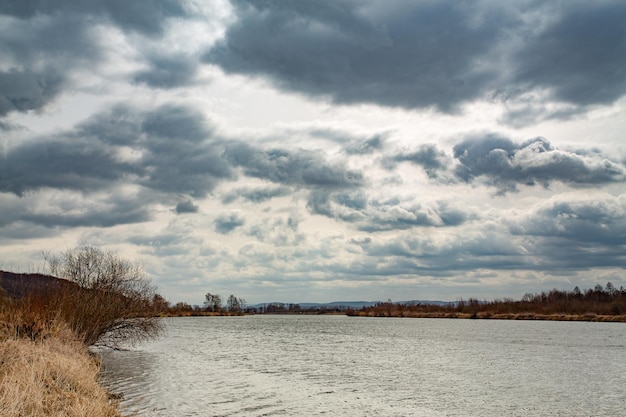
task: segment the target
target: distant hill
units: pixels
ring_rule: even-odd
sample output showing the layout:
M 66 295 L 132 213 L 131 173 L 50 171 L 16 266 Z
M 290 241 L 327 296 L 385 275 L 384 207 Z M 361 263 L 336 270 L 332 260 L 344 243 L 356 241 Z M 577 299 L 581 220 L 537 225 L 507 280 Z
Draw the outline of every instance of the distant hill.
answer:
M 42 295 L 53 291 L 57 292 L 61 289 L 76 285 L 69 281 L 51 276 L 42 274 L 31 274 L 15 273 L 4 271 L 0 271 L 0 292 L 11 298 L 19 299 L 31 295 Z

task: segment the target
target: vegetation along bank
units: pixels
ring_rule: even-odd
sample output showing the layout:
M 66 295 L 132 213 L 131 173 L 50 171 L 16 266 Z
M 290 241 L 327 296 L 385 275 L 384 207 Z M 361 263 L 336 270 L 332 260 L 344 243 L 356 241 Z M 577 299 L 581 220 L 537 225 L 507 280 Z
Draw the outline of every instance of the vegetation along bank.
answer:
M 97 358 L 89 352 L 89 347 L 98 345 L 115 346 L 137 342 L 157 335 L 161 329 L 160 320 L 151 314 L 155 292 L 141 268 L 110 253 L 91 246 L 84 246 L 74 250 L 70 250 L 59 256 L 47 256 L 46 261 L 51 273 L 64 279 L 29 274 L 27 280 L 23 275 L 4 272 L 0 273 L 0 373 L 0 415 L 15 417 L 61 416 L 66 417 L 117 417 L 121 415 L 116 403 L 98 383 L 100 364 Z

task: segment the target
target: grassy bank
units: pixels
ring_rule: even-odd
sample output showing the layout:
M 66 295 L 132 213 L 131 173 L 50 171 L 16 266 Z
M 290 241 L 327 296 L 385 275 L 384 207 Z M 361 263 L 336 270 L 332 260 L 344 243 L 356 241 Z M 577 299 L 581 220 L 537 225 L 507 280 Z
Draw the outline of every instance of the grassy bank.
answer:
M 51 310 L 45 313 L 36 307 L 41 305 L 40 300 L 9 300 L 5 298 L 0 301 L 0 416 L 15 417 L 121 417 L 115 402 L 111 401 L 107 393 L 98 383 L 100 364 L 96 357 L 90 354 L 87 346 L 76 332 L 72 330 L 59 313 Z
M 115 403 L 110 400 L 107 393 L 98 383 L 99 364 L 95 357 L 90 355 L 85 345 L 69 330 L 64 328 L 57 323 L 49 323 L 44 334 L 33 338 L 22 335 L 14 324 L 1 319 L 2 333 L 0 337 L 0 416 L 15 417 L 41 417 L 45 416 L 66 417 L 121 417 Z

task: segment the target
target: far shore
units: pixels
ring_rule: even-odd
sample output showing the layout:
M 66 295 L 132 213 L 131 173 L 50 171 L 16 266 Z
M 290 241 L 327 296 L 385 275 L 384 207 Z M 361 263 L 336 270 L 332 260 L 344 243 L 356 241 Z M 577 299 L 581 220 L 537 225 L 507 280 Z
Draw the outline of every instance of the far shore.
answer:
M 626 323 L 626 315 L 601 315 L 589 313 L 590 314 L 551 314 L 529 313 L 515 313 L 515 314 L 480 312 L 474 314 L 453 312 L 399 312 L 395 311 L 390 314 L 349 310 L 343 312 L 331 311 L 333 312 L 313 311 L 270 313 L 257 314 L 261 315 L 344 315 L 352 317 L 379 317 L 402 318 L 421 318 L 444 319 L 468 319 L 491 320 L 526 320 L 559 321 L 598 322 L 617 322 Z M 160 317 L 228 317 L 258 315 L 253 313 L 208 312 L 198 311 L 194 312 L 185 312 L 161 314 Z
M 532 320 L 555 321 L 571 321 L 594 322 L 626 322 L 626 315 L 567 314 L 549 314 L 527 313 L 513 313 L 515 314 L 480 312 L 475 314 L 448 312 L 403 312 L 405 313 L 394 312 L 390 315 L 378 314 L 369 314 L 366 312 L 355 311 L 347 314 L 350 316 L 365 317 L 427 318 L 450 319 L 470 319 L 493 320 Z

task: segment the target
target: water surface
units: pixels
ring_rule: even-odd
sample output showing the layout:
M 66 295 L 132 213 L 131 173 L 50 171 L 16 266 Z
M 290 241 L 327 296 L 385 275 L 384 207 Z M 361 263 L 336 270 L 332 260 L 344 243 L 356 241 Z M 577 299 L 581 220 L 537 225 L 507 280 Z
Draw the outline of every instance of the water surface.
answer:
M 531 416 L 626 416 L 626 327 L 619 323 L 373 318 L 337 316 L 261 316 L 175 318 L 165 319 L 167 331 L 165 336 L 130 350 L 102 352 L 105 366 L 103 382 L 112 392 L 124 394 L 123 407 L 142 416 Z

